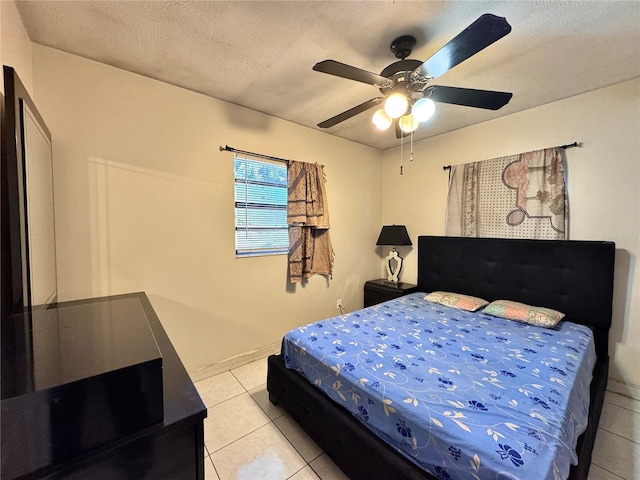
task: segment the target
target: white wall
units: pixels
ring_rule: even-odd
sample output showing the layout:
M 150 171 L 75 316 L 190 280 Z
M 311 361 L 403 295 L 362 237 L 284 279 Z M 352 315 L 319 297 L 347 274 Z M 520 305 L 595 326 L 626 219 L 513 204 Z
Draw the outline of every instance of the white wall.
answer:
M 341 298 L 347 310 L 362 308 L 363 282 L 376 276 L 379 263 L 374 244 L 380 228 L 382 155 L 379 151 L 183 89 L 45 47 L 33 45 L 34 75 L 38 106 L 53 134 L 59 298 L 65 300 L 145 290 L 189 372 L 248 351 L 279 343 L 285 332 L 301 324 L 337 314 L 336 299 Z M 217 149 L 225 144 L 241 149 L 325 165 L 335 259 L 333 280 L 315 275 L 306 286 L 288 284 L 286 255 L 236 259 L 234 233 L 233 154 Z
M 595 91 L 436 137 L 414 144 L 414 162 L 404 161 L 404 175 L 399 177 L 400 151 L 396 149 L 385 152 L 383 158 L 383 223 L 406 224 L 414 243 L 418 235 L 440 235 L 445 233 L 445 211 L 448 175 L 441 166 L 482 160 L 579 141 L 584 146 L 566 150 L 570 212 L 570 238 L 576 240 L 607 240 L 616 242 L 616 265 L 613 322 L 610 338 L 611 374 L 612 378 L 640 387 L 640 371 L 638 361 L 640 353 L 640 276 L 637 261 L 640 251 L 640 176 L 640 80 L 635 80 Z M 403 278 L 410 282 L 416 280 L 416 261 L 415 250 L 406 255 Z
M 14 1 L 10 0 L 2 0 L 0 3 L 0 65 L 5 65 L 13 67 L 15 69 L 28 92 L 33 96 L 32 73 L 32 44 L 24 28 Z M 4 93 L 4 83 L 0 81 L 0 92 Z

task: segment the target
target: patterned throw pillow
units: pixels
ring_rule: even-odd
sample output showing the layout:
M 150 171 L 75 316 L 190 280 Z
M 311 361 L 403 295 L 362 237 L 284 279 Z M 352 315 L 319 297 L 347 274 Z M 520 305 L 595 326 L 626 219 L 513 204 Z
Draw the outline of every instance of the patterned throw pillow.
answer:
M 432 302 L 468 311 L 475 311 L 490 303 L 485 300 L 480 298 L 456 293 L 441 291 L 434 291 L 425 296 L 426 301 Z
M 548 308 L 532 306 L 517 302 L 505 300 L 496 300 L 488 305 L 483 311 L 484 313 L 499 317 L 522 322 L 532 325 L 547 328 L 555 328 L 558 323 L 565 315 L 564 313 Z

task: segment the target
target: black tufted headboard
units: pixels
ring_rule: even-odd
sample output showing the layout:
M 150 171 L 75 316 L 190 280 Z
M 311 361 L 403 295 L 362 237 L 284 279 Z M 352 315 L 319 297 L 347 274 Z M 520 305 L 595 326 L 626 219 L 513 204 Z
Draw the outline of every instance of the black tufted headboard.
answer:
M 608 331 L 611 325 L 615 244 L 611 242 L 583 241 L 529 240 L 420 236 L 418 240 L 418 286 L 421 291 L 443 290 L 477 296 L 490 301 L 498 299 L 514 300 L 532 305 L 549 307 L 566 313 L 566 320 L 589 326 L 594 330 L 597 355 L 606 357 L 608 353 Z

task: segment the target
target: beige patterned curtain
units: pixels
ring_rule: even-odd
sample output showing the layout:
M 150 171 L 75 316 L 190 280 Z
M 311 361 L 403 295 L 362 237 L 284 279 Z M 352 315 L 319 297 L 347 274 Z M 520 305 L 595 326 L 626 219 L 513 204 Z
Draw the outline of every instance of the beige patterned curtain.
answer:
M 546 149 L 462 165 L 452 166 L 450 175 L 446 219 L 446 234 L 450 236 L 549 239 L 568 239 L 568 204 L 566 195 L 564 162 L 560 148 L 555 147 Z
M 289 227 L 289 278 L 291 283 L 297 283 L 316 274 L 331 276 L 333 267 L 334 254 L 331 243 L 329 233 L 330 224 L 323 166 L 304 162 L 290 161 L 288 168 L 288 210 L 287 214 Z

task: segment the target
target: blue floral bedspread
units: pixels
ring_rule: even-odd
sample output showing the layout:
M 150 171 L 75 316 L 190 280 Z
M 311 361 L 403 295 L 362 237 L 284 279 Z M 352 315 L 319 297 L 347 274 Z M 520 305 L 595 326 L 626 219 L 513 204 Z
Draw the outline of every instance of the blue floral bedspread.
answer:
M 439 479 L 492 479 L 551 480 L 568 478 L 570 464 L 577 461 L 575 450 L 576 440 L 586 427 L 589 402 L 589 386 L 596 356 L 591 332 L 587 327 L 562 321 L 554 331 L 482 314 L 466 312 L 424 301 L 424 293 L 415 293 L 382 304 L 307 325 L 290 332 L 284 337 L 282 351 L 286 366 L 298 371 L 335 401 L 347 408 L 368 427 L 414 462 Z

